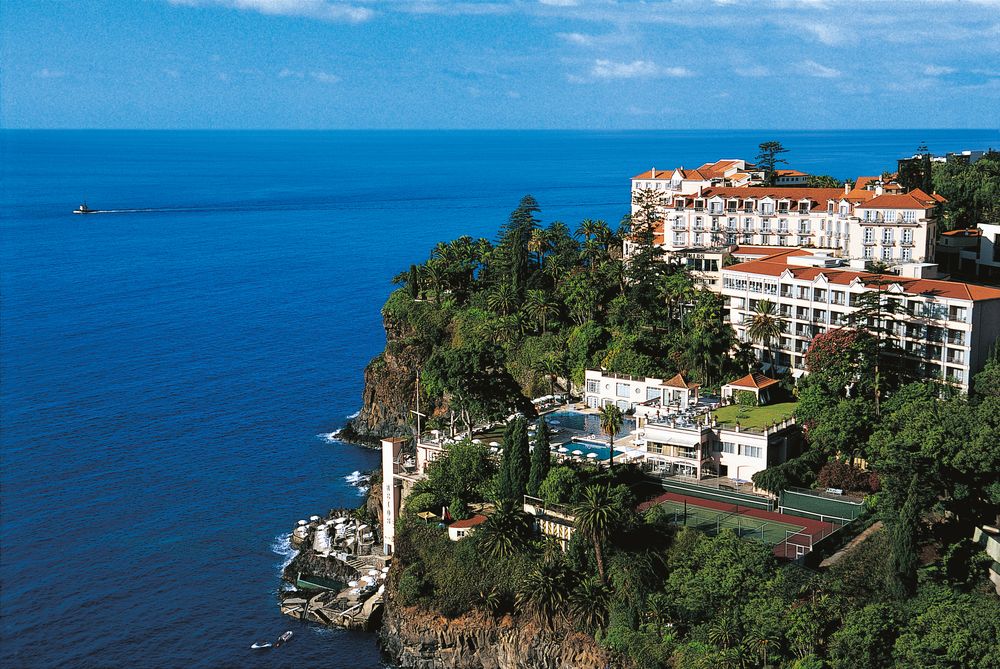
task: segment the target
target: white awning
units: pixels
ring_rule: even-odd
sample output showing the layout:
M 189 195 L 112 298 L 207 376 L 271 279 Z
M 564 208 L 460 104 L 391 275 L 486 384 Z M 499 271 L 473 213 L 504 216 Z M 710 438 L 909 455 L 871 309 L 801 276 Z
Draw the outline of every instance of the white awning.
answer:
M 700 431 L 661 430 L 655 425 L 647 425 L 645 437 L 647 443 L 652 442 L 675 446 L 690 447 L 695 447 L 701 445 L 701 436 Z

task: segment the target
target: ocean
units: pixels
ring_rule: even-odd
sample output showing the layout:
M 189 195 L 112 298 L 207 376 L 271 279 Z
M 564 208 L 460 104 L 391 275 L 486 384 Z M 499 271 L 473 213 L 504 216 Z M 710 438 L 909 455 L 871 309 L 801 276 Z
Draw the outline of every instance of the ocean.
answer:
M 285 537 L 299 518 L 362 501 L 357 474 L 377 466 L 378 453 L 337 441 L 334 433 L 360 406 L 363 367 L 385 344 L 379 312 L 394 275 L 426 257 L 434 242 L 466 234 L 491 238 L 524 193 L 536 196 L 545 222 L 603 218 L 614 224 L 628 209 L 630 174 L 729 157 L 753 157 L 760 141 L 781 140 L 792 168 L 843 177 L 887 171 L 924 141 L 935 152 L 1000 146 L 998 130 L 897 131 L 431 132 L 0 131 L 0 583 L 0 667 L 381 667 L 375 637 L 305 625 L 279 614 L 276 599 L 280 567 L 291 556 Z M 257 638 L 273 638 L 288 628 L 297 634 L 288 646 L 258 656 L 248 649 Z M 85 199 L 91 208 L 133 211 L 86 216 L 69 213 Z

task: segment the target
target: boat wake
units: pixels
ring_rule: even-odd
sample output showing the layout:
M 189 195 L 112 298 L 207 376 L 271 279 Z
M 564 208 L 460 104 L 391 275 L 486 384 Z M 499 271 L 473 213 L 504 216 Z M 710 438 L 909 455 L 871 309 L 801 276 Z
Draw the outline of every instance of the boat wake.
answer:
M 343 478 L 347 483 L 357 488 L 359 496 L 363 496 L 368 493 L 370 486 L 370 476 L 359 471 L 355 471 Z

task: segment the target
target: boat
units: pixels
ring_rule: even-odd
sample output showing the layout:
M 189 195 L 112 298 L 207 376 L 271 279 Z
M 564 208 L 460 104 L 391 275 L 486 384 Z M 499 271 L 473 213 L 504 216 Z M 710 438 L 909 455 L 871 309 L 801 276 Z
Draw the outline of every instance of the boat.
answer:
M 272 643 L 265 641 L 256 641 L 251 647 L 251 649 L 258 650 L 263 649 L 267 649 L 272 647 Z
M 97 210 L 90 209 L 85 202 L 72 212 L 74 214 L 86 214 L 97 213 Z
M 280 647 L 291 639 L 293 635 L 293 631 L 287 631 L 278 638 L 274 644 L 274 647 Z

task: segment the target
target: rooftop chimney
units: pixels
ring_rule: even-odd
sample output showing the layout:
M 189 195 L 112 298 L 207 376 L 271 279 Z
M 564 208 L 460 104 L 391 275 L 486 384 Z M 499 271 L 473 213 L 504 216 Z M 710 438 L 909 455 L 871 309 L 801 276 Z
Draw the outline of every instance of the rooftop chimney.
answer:
M 651 167 L 651 179 L 655 179 L 656 177 L 656 171 L 654 166 L 652 169 Z
M 882 182 L 878 182 L 875 188 L 875 192 L 876 196 L 882 195 L 884 191 L 884 189 L 881 183 Z
M 845 181 L 844 188 L 844 193 L 845 195 L 849 194 L 850 190 L 851 190 L 849 181 Z

